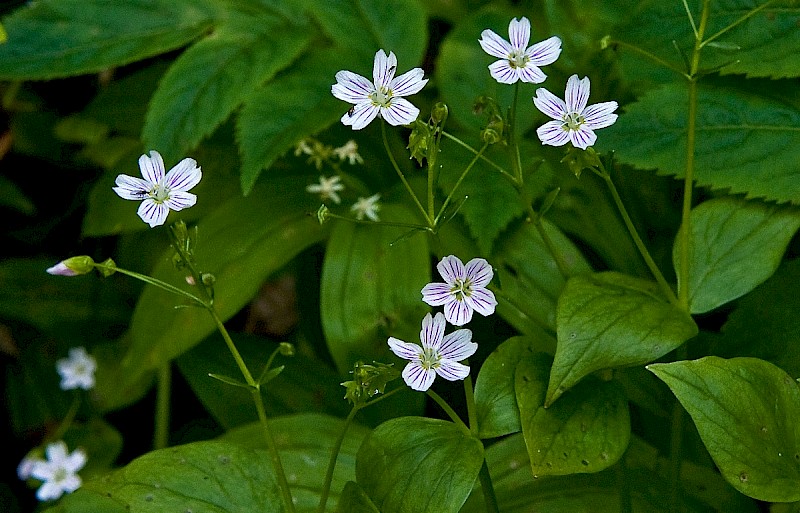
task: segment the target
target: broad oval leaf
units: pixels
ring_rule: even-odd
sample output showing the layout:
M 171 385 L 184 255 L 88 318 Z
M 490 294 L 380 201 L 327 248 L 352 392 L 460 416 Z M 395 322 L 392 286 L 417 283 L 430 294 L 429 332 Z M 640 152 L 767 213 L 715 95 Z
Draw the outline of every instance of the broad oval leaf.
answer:
M 358 485 L 356 482 L 351 481 L 346 483 L 338 503 L 337 513 L 381 513 L 372 502 L 366 494 Z
M 557 332 L 557 348 L 548 386 L 545 407 L 549 406 L 564 392 L 585 376 L 597 370 L 648 363 L 678 347 L 698 332 L 698 328 L 689 315 L 663 300 L 655 283 L 613 272 L 571 277 L 558 301 Z
M 86 481 L 79 490 L 64 497 L 57 510 L 64 513 L 92 511 L 96 513 L 116 513 L 122 511 L 133 513 L 160 513 L 166 511 L 186 511 L 224 513 L 235 513 L 243 511 L 282 511 L 280 495 L 268 455 L 265 451 L 256 451 L 225 442 L 212 441 L 196 443 L 154 451 L 138 458 L 122 468 L 100 477 Z
M 484 458 L 483 444 L 450 422 L 422 417 L 401 417 L 386 422 L 377 427 L 366 439 L 358 453 L 356 465 L 357 482 L 369 496 L 382 513 L 457 513 L 468 497 L 475 483 Z
M 800 502 L 800 388 L 795 380 L 779 368 L 765 361 L 753 358 L 735 358 L 728 360 L 712 356 L 693 361 L 681 361 L 665 364 L 653 364 L 647 368 L 667 384 L 691 416 L 706 447 L 726 480 L 741 493 L 760 500 L 772 502 Z
M 183 46 L 209 29 L 218 13 L 213 5 L 205 1 L 187 0 L 133 0 L 122 2 L 111 2 L 103 0 L 44 0 L 23 6 L 4 20 L 9 40 L 0 47 L 0 80 L 42 80 L 97 72 L 139 60 Z
M 728 87 L 700 84 L 698 88 L 695 163 L 694 177 L 698 184 L 716 189 L 728 189 L 733 193 L 746 193 L 749 198 L 763 197 L 770 200 L 800 202 L 800 168 L 796 165 L 800 157 L 800 111 L 790 105 L 749 92 Z M 657 168 L 660 174 L 683 177 L 686 169 L 687 110 L 689 94 L 685 84 L 670 84 L 646 94 L 636 102 L 627 106 L 617 122 L 605 130 L 598 140 L 598 151 L 613 150 L 620 161 L 645 169 Z
M 683 285 L 688 287 L 690 312 L 695 313 L 705 313 L 745 294 L 771 276 L 778 266 L 789 242 L 800 226 L 800 210 L 728 197 L 723 197 L 704 202 L 691 211 L 691 231 L 689 243 L 689 282 Z M 673 260 L 677 277 L 681 277 L 680 260 L 680 240 L 676 239 L 673 251 Z
M 589 379 L 582 382 L 549 408 L 544 407 L 551 357 L 542 353 L 524 355 L 514 372 L 516 396 L 523 432 L 534 476 L 599 472 L 620 459 L 628 446 L 630 435 L 630 421 L 627 401 L 621 390 L 615 383 Z

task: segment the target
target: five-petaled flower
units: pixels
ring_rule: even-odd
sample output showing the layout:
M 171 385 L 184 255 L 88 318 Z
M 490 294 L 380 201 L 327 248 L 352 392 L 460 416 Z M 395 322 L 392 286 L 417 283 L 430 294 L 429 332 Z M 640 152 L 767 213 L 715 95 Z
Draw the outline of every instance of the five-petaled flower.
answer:
M 167 173 L 161 155 L 156 151 L 150 151 L 150 157 L 143 155 L 139 158 L 139 165 L 143 179 L 122 174 L 116 176 L 116 185 L 113 189 L 122 199 L 143 200 L 138 210 L 138 215 L 151 227 L 162 225 L 165 221 L 170 209 L 177 211 L 193 206 L 196 202 L 196 196 L 188 191 L 200 182 L 202 176 L 201 169 L 193 158 L 185 158 Z
M 493 31 L 488 29 L 483 31 L 479 42 L 484 51 L 490 55 L 501 59 L 489 65 L 490 75 L 500 83 L 509 84 L 515 83 L 519 80 L 532 83 L 540 83 L 545 81 L 546 76 L 539 67 L 551 64 L 557 60 L 561 51 L 561 40 L 555 36 L 528 47 L 531 26 L 528 18 L 522 17 L 519 21 L 515 18 L 509 23 L 509 36 L 510 42 L 505 40 Z
M 444 314 L 447 321 L 456 326 L 462 326 L 470 321 L 474 310 L 486 317 L 494 312 L 497 302 L 493 293 L 486 288 L 493 276 L 492 268 L 485 259 L 475 258 L 469 261 L 465 266 L 458 257 L 451 255 L 443 258 L 437 265 L 437 269 L 446 283 L 429 283 L 422 290 L 423 301 L 432 306 L 444 305 Z
M 342 146 L 334 149 L 333 151 L 341 161 L 348 160 L 350 165 L 355 165 L 356 163 L 363 164 L 363 159 L 358 152 L 358 145 L 354 140 L 350 140 Z
M 373 70 L 373 82 L 362 76 L 349 71 L 341 70 L 335 76 L 337 83 L 332 86 L 331 92 L 336 98 L 355 105 L 340 119 L 343 124 L 357 130 L 364 128 L 376 117 L 381 117 L 393 126 L 409 124 L 416 120 L 419 114 L 419 110 L 402 97 L 418 93 L 429 80 L 423 78 L 423 69 L 415 68 L 404 74 L 396 77 L 397 60 L 393 51 L 387 56 L 384 50 L 379 50 L 375 56 Z
M 576 148 L 586 149 L 595 143 L 596 137 L 594 130 L 610 126 L 615 122 L 618 116 L 613 113 L 619 105 L 614 101 L 604 102 L 587 106 L 590 90 L 590 81 L 588 77 L 579 80 L 578 75 L 574 74 L 569 78 L 566 86 L 565 101 L 557 97 L 544 88 L 537 89 L 533 102 L 538 109 L 555 120 L 546 123 L 537 129 L 537 134 L 544 145 L 561 146 L 571 141 Z
M 80 388 L 87 390 L 91 389 L 95 383 L 94 374 L 96 370 L 96 360 L 86 352 L 85 348 L 81 347 L 77 347 L 69 349 L 69 358 L 61 359 L 56 362 L 57 370 L 62 379 L 60 386 L 64 390 Z
M 344 190 L 344 185 L 340 183 L 341 178 L 337 175 L 327 178 L 321 174 L 319 181 L 319 184 L 311 184 L 306 187 L 306 192 L 319 194 L 323 201 L 329 199 L 338 205 L 341 201 L 338 192 Z
M 380 205 L 377 201 L 381 198 L 379 193 L 366 198 L 360 197 L 359 198 L 356 203 L 351 206 L 351 211 L 355 212 L 356 218 L 361 221 L 365 216 L 373 221 L 378 222 L 379 220 L 377 213 L 380 209 Z
M 85 465 L 87 458 L 84 451 L 77 449 L 70 454 L 67 453 L 67 446 L 65 442 L 60 441 L 47 445 L 46 452 L 47 460 L 34 461 L 30 476 L 44 482 L 37 491 L 37 498 L 42 501 L 58 499 L 64 493 L 70 493 L 78 489 L 82 483 L 81 478 L 76 474 Z
M 444 316 L 438 312 L 433 319 L 429 313 L 423 318 L 420 336 L 421 346 L 414 343 L 408 343 L 393 337 L 388 338 L 388 343 L 393 353 L 399 357 L 410 361 L 402 372 L 402 376 L 407 385 L 415 390 L 422 391 L 428 390 L 434 381 L 436 374 L 447 380 L 452 381 L 463 379 L 469 375 L 469 367 L 458 362 L 473 355 L 477 349 L 478 344 L 471 341 L 472 333 L 470 329 L 460 329 L 444 336 L 446 323 Z

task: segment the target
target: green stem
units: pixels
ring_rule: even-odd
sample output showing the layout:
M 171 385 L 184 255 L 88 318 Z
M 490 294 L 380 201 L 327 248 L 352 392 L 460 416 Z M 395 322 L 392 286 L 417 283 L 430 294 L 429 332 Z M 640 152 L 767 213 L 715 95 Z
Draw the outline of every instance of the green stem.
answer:
M 499 507 L 493 484 L 486 461 L 484 458 L 479 474 L 479 479 L 481 484 L 481 488 L 486 506 L 487 513 L 499 513 Z
M 745 21 L 775 2 L 775 0 L 771 0 L 757 6 L 730 24 L 700 43 L 699 48 L 701 48 L 718 38 Z M 697 40 L 701 39 L 704 28 L 696 34 Z
M 471 376 L 469 373 L 463 381 L 468 416 L 469 428 L 473 437 L 478 438 L 479 428 L 476 405 L 475 406 L 474 391 Z M 464 360 L 462 364 L 469 366 L 468 360 Z
M 168 447 L 169 434 L 170 414 L 171 376 L 171 367 L 169 362 L 165 362 L 158 368 L 157 383 L 156 408 L 156 412 L 154 432 L 154 449 L 160 449 Z
M 516 184 L 516 180 L 514 176 L 491 160 L 484 155 L 480 155 L 480 159 L 496 170 L 513 184 Z M 476 155 L 480 152 L 474 148 L 457 137 L 443 130 L 442 134 L 449 139 L 475 155 Z
M 645 262 L 661 288 L 663 293 L 672 304 L 677 304 L 678 300 L 673 291 L 649 253 L 647 248 L 640 237 L 628 213 L 608 171 L 601 165 L 599 175 L 606 183 L 611 193 L 617 207 L 633 240 Z
M 637 53 L 663 67 L 670 70 L 683 77 L 687 77 L 686 72 L 674 66 L 667 61 L 641 48 L 622 41 L 612 40 L 611 44 L 615 46 L 622 47 Z
M 79 390 L 76 390 L 71 404 L 65 416 L 52 436 L 52 440 L 60 440 L 67 431 L 73 422 L 77 414 L 81 401 L 81 394 Z
M 620 513 L 633 513 L 630 487 L 624 455 L 619 461 L 616 466 L 617 483 L 618 485 L 620 500 Z M 672 510 L 676 512 L 680 510 Z
M 152 277 L 114 266 L 110 266 L 100 263 L 95 263 L 93 267 L 112 271 L 129 276 L 172 293 L 185 297 L 198 304 L 205 307 L 206 303 L 201 299 L 186 291 L 170 284 Z
M 471 436 L 470 430 L 453 409 L 437 394 L 432 390 L 428 388 L 427 394 L 445 411 L 455 424 L 461 428 L 466 434 Z
M 670 446 L 670 471 L 668 488 L 670 496 L 671 511 L 681 511 L 681 487 L 680 478 L 682 463 L 682 449 L 683 439 L 684 409 L 680 402 L 675 401 L 672 412 L 671 421 Z M 685 345 L 676 349 L 675 354 L 678 361 L 686 360 L 689 356 Z
M 385 149 L 392 165 L 406 188 L 415 204 L 422 214 L 429 226 L 433 227 L 433 221 L 431 217 L 429 217 L 427 212 L 420 202 L 416 194 L 411 187 L 397 163 L 391 151 L 386 133 L 385 122 L 381 122 L 382 137 Z
M 518 80 L 514 85 L 514 90 L 513 101 L 509 117 L 510 147 L 513 171 L 516 181 L 521 187 L 524 182 L 519 149 L 517 142 L 516 123 L 516 115 L 520 82 Z
M 446 208 L 451 201 L 454 194 L 476 162 L 486 149 L 489 143 L 485 143 L 479 151 L 466 167 L 460 176 L 445 200 L 438 214 L 434 220 L 434 226 L 436 226 L 441 217 L 444 213 Z
M 229 334 L 217 312 L 213 307 L 206 307 L 224 340 L 240 371 L 249 386 L 257 389 L 258 387 L 257 383 L 252 376 L 236 346 Z
M 422 230 L 431 232 L 434 230 L 429 226 L 419 224 L 396 222 L 376 221 L 359 220 L 335 214 L 330 212 L 325 215 L 331 218 L 339 219 L 357 224 L 389 226 Z
M 318 509 L 318 513 L 324 513 L 328 498 L 335 468 L 339 453 L 348 429 L 352 421 L 356 414 L 360 409 L 359 405 L 354 405 L 347 417 L 340 433 L 334 445 L 326 472 L 321 493 L 321 497 Z

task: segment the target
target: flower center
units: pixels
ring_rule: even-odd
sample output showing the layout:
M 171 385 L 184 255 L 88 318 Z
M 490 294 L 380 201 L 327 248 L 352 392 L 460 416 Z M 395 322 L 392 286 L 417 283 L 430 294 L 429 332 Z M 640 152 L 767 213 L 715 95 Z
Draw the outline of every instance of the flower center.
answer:
M 456 279 L 450 289 L 451 295 L 452 293 L 457 301 L 463 301 L 465 297 L 469 297 L 471 294 L 471 280 L 469 279 L 464 280 Z
M 162 203 L 169 198 L 170 189 L 160 184 L 154 184 L 151 188 L 149 192 L 149 197 L 157 203 Z
M 572 112 L 563 116 L 562 121 L 563 119 L 562 128 L 565 131 L 576 131 L 580 129 L 581 125 L 585 123 L 585 118 L 581 114 L 576 112 Z
M 524 68 L 527 64 L 529 62 L 529 58 L 525 54 L 524 50 L 516 50 L 511 52 L 508 56 L 508 62 L 512 68 Z
M 374 106 L 383 107 L 388 107 L 393 95 L 392 91 L 387 88 L 382 87 L 377 89 L 368 96 L 372 102 Z
M 64 467 L 59 467 L 54 471 L 52 481 L 58 483 L 62 482 L 68 478 L 69 474 Z
M 422 353 L 420 353 L 418 357 L 423 368 L 427 370 L 435 369 L 440 367 L 441 357 L 438 351 L 432 348 L 425 347 Z

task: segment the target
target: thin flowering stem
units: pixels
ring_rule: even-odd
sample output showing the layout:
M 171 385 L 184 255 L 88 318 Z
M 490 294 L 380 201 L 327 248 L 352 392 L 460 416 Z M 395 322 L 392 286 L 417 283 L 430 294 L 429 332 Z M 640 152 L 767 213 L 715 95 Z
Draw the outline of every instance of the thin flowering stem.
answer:
M 513 171 L 516 181 L 520 186 L 524 183 L 524 179 L 522 173 L 521 159 L 517 142 L 517 127 L 516 118 L 519 88 L 519 82 L 514 83 L 514 91 L 513 100 L 509 117 L 510 126 L 509 130 L 510 134 L 510 147 Z
M 169 362 L 165 362 L 158 368 L 157 382 L 156 405 L 156 412 L 154 426 L 154 449 L 160 449 L 168 447 L 169 443 L 170 407 L 171 385 L 171 366 Z
M 167 291 L 184 297 L 196 303 L 200 306 L 207 307 L 206 303 L 201 299 L 187 291 L 158 279 L 132 271 L 127 270 L 116 266 L 103 263 L 93 263 L 95 268 L 116 272 L 129 276 Z
M 391 151 L 386 133 L 385 123 L 381 123 L 382 137 L 385 149 L 392 165 L 409 193 L 412 199 L 422 214 L 428 224 L 432 228 L 433 226 L 433 220 L 429 217 L 427 212 L 420 202 L 418 198 L 400 169 Z
M 438 223 L 452 199 L 454 194 L 474 165 L 483 154 L 490 144 L 485 142 L 482 147 L 466 167 L 449 193 L 440 209 L 439 214 L 435 216 L 433 223 L 435 227 Z
M 330 218 L 339 219 L 357 224 L 372 225 L 380 224 L 382 226 L 386 226 L 404 228 L 427 231 L 431 233 L 435 233 L 435 230 L 429 226 L 419 224 L 396 222 L 381 221 L 377 223 L 373 221 L 365 220 L 360 220 L 328 212 L 325 215 Z
M 499 513 L 500 511 L 499 506 L 493 484 L 485 457 L 479 472 L 479 478 L 486 508 L 487 513 Z
M 701 42 L 698 48 L 701 48 L 718 38 L 764 9 L 775 3 L 775 0 L 770 0 L 755 7 L 725 27 Z M 696 40 L 702 39 L 702 32 L 695 31 Z
M 571 275 L 569 268 L 560 251 L 556 247 L 543 225 L 542 221 L 542 217 L 534 213 L 536 216 L 533 223 L 545 246 L 552 257 L 561 275 L 566 279 Z M 533 212 L 532 207 L 529 206 L 530 212 Z
M 471 375 L 467 375 L 463 383 L 465 394 L 465 400 L 467 408 L 469 426 L 471 434 L 475 437 L 478 438 L 479 429 L 474 394 L 473 383 L 472 385 Z M 464 365 L 469 365 L 468 360 L 464 360 Z
M 686 12 L 687 13 L 687 17 L 692 29 L 696 39 L 698 36 L 698 32 L 697 27 L 695 23 L 694 18 L 689 7 L 687 0 L 682 0 L 683 5 Z
M 685 78 L 689 78 L 687 72 L 676 67 L 671 63 L 644 49 L 626 42 L 617 40 L 610 40 L 609 45 L 626 48 L 658 64 L 666 69 L 668 69 Z
M 486 156 L 481 154 L 479 158 L 484 162 L 496 170 L 505 178 L 513 184 L 516 184 L 516 178 L 511 174 Z M 469 151 L 475 155 L 479 154 L 479 150 L 477 150 L 459 138 L 443 130 L 442 134 L 446 137 Z
M 469 428 L 461 419 L 458 415 L 449 405 L 444 399 L 440 397 L 437 393 L 430 389 L 429 388 L 426 392 L 448 415 L 455 424 L 466 434 L 472 436 Z
M 64 435 L 72 424 L 77 414 L 81 401 L 81 390 L 75 390 L 73 400 L 64 418 L 59 425 L 57 429 L 49 438 L 53 440 L 58 440 L 62 439 Z

